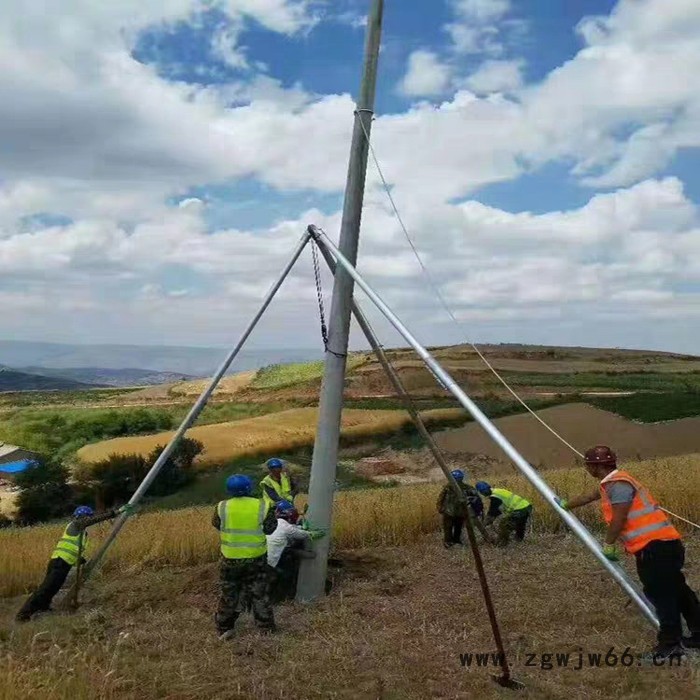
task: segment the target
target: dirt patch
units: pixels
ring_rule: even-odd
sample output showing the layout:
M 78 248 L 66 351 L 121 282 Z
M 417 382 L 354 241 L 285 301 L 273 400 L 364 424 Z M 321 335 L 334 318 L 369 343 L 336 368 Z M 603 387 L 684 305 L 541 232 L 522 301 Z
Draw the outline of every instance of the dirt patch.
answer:
M 689 418 L 662 424 L 639 424 L 585 404 L 568 404 L 539 411 L 539 415 L 577 449 L 583 451 L 594 444 L 609 444 L 622 460 L 648 459 L 693 453 L 700 449 L 700 418 Z M 575 466 L 577 460 L 574 453 L 528 414 L 521 414 L 498 419 L 494 422 L 505 436 L 533 466 L 543 468 Z M 436 442 L 448 455 L 465 455 L 476 453 L 490 459 L 490 471 L 505 467 L 510 469 L 510 462 L 480 426 L 472 423 L 462 428 L 446 430 L 435 434 Z

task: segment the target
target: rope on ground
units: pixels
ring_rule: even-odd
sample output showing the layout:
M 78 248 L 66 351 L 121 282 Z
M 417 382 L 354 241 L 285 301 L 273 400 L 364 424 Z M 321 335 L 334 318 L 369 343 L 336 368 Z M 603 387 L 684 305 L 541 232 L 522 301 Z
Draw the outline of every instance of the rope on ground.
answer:
M 504 387 L 523 407 L 532 416 L 547 430 L 582 460 L 585 456 L 550 425 L 523 400 L 489 361 L 475 343 L 466 338 L 466 331 L 463 325 L 452 311 L 424 263 L 420 254 L 402 218 L 382 169 L 376 152 L 363 122 L 359 120 L 369 147 L 371 155 L 394 214 L 413 253 L 416 258 L 427 281 L 449 317 L 463 333 L 467 343 Z M 666 513 L 700 530 L 700 525 L 684 518 L 664 508 L 660 508 Z

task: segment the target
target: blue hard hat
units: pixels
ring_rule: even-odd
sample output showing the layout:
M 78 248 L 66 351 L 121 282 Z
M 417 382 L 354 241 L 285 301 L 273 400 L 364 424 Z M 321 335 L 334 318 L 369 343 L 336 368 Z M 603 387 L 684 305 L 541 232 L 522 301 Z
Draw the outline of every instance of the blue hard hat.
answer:
M 233 496 L 248 496 L 252 491 L 253 485 L 249 477 L 239 474 L 237 475 L 229 476 L 226 481 L 226 488 L 229 494 Z
M 455 480 L 459 481 L 463 481 L 465 477 L 464 473 L 462 470 L 456 469 L 451 472 L 451 473 Z
M 273 458 L 269 460 L 268 459 L 267 466 L 269 469 L 280 469 L 284 467 L 284 465 L 283 461 L 277 458 Z
M 286 500 L 282 500 L 277 503 L 275 509 L 275 513 L 287 513 L 291 512 L 295 510 L 295 506 L 290 502 Z
M 475 484 L 476 491 L 483 495 L 488 495 L 491 491 L 491 485 L 484 481 L 480 481 Z
M 94 511 L 90 506 L 81 505 L 74 510 L 73 517 L 79 518 L 82 517 L 86 517 L 94 515 Z

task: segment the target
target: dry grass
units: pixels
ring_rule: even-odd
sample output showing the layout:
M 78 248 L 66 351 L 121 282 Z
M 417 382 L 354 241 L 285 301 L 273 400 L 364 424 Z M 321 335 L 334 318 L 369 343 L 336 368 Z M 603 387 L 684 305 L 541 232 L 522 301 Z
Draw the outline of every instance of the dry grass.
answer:
M 204 444 L 205 452 L 199 460 L 200 464 L 217 464 L 242 457 L 253 456 L 263 453 L 284 452 L 313 444 L 318 418 L 318 408 L 298 408 L 243 420 L 194 427 L 187 433 L 188 437 L 199 440 Z M 405 410 L 380 410 L 346 409 L 343 413 L 343 437 L 356 438 L 394 432 L 411 422 Z M 86 462 L 96 462 L 114 453 L 124 454 L 135 453 L 146 456 L 158 445 L 166 444 L 174 433 L 170 431 L 152 435 L 118 438 L 88 445 L 79 450 L 78 456 Z M 459 419 L 465 413 L 460 409 L 435 409 L 422 414 L 428 424 Z
M 11 617 L 20 601 L 0 601 L 0 698 L 4 700 L 53 699 L 192 700 L 201 698 L 422 700 L 426 698 L 501 700 L 515 696 L 490 681 L 494 668 L 461 668 L 459 654 L 494 651 L 493 642 L 470 558 L 459 551 L 444 552 L 436 535 L 427 535 L 402 548 L 381 548 L 340 554 L 345 562 L 332 595 L 312 607 L 285 604 L 275 611 L 281 634 L 263 638 L 254 631 L 249 616 L 242 617 L 236 638 L 227 644 L 216 641 L 212 620 L 217 594 L 216 564 L 106 577 L 87 588 L 79 614 L 43 616 L 23 627 L 11 628 Z M 513 675 L 527 686 L 517 697 L 558 700 L 601 700 L 608 697 L 630 700 L 698 698 L 698 664 L 694 661 L 680 668 L 625 668 L 541 669 L 540 655 L 550 653 L 603 653 L 613 647 L 619 653 L 629 646 L 634 654 L 645 651 L 652 642 L 651 630 L 633 608 L 625 608 L 626 598 L 572 538 L 538 535 L 506 552 L 485 547 L 483 553 Z M 700 547 L 692 540 L 688 542 L 689 577 L 697 581 Z M 527 665 L 529 654 L 537 654 L 537 665 Z
M 441 485 L 430 484 L 389 489 L 340 492 L 336 497 L 334 523 L 334 545 L 340 549 L 403 545 L 414 541 L 420 535 L 434 531 L 439 526 L 434 504 Z M 217 537 L 210 524 L 212 507 L 198 507 L 174 511 L 150 513 L 134 518 L 119 537 L 106 562 L 105 570 L 134 571 L 153 567 L 188 566 L 215 561 L 218 555 Z M 48 556 L 61 533 L 62 524 L 0 531 L 0 596 L 14 595 L 26 591 L 41 577 Z M 643 480 L 662 503 L 678 514 L 697 522 L 700 518 L 700 456 L 692 456 L 635 464 L 630 469 Z M 564 530 L 559 518 L 535 493 L 533 488 L 518 475 L 497 482 L 532 500 L 535 507 L 533 526 L 538 533 L 556 533 Z M 596 486 L 582 469 L 547 473 L 547 480 L 559 494 L 568 495 L 590 490 Z M 579 517 L 592 529 L 600 526 L 599 508 L 594 505 L 578 511 Z M 107 524 L 93 530 L 93 539 L 97 540 L 109 529 Z

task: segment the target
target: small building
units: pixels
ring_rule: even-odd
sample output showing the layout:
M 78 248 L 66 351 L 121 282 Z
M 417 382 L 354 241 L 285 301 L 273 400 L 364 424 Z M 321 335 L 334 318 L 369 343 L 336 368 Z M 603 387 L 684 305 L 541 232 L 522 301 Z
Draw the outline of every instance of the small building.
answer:
M 36 461 L 39 457 L 38 453 L 36 453 L 18 446 L 0 442 L 0 466 L 4 464 L 26 461 Z

